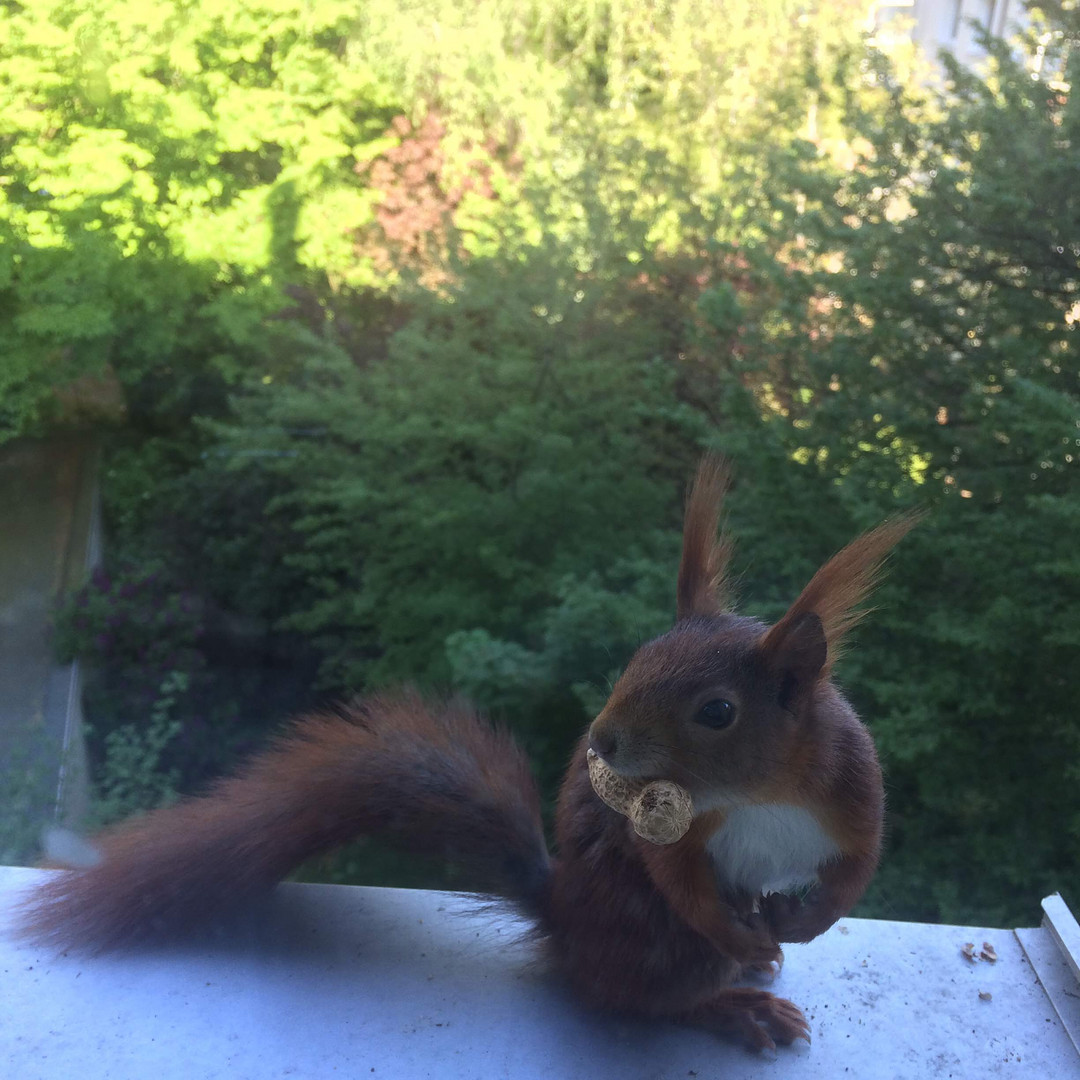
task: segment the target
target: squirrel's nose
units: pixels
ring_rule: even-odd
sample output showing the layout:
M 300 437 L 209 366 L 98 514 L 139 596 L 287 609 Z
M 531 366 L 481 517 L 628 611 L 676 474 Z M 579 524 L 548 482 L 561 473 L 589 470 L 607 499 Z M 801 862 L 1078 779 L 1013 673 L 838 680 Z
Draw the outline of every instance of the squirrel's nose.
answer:
M 612 729 L 595 723 L 590 727 L 589 740 L 589 748 L 602 758 L 609 761 L 615 756 L 618 741 L 616 733 Z

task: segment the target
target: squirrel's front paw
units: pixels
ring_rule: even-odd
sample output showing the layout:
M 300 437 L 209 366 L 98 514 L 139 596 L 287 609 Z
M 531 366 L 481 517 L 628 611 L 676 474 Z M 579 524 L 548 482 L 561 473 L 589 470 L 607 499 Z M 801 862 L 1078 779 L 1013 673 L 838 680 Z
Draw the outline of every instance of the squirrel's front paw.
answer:
M 782 950 L 778 950 L 779 954 L 778 958 L 765 964 L 754 963 L 743 966 L 742 975 L 752 977 L 759 981 L 771 982 L 775 980 L 783 970 L 784 956 Z
M 767 923 L 775 940 L 779 942 L 807 942 L 825 930 L 830 923 L 822 904 L 820 894 L 813 888 L 804 898 L 781 893 L 772 893 L 760 899 L 760 913 Z
M 768 920 L 760 913 L 754 913 L 738 921 L 739 928 L 732 953 L 734 959 L 744 966 L 762 968 L 782 960 L 782 953 Z

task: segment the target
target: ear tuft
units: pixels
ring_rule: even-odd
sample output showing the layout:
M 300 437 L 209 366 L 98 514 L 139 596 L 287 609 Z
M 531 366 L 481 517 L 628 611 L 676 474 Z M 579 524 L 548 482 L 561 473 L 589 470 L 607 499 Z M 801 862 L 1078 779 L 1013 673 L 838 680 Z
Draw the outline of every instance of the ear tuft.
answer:
M 725 576 L 731 553 L 731 543 L 724 533 L 717 535 L 721 508 L 729 483 L 729 469 L 726 461 L 718 455 L 708 455 L 701 462 L 687 500 L 684 519 L 682 555 L 677 580 L 677 621 L 699 615 L 715 615 L 724 610 L 726 603 Z
M 827 677 L 841 650 L 844 638 L 867 612 L 859 607 L 879 581 L 884 562 L 890 551 L 923 517 L 922 511 L 915 511 L 889 520 L 859 537 L 831 558 L 820 568 L 788 611 L 766 634 L 762 641 L 762 648 L 766 654 L 779 655 L 786 647 L 785 643 L 806 614 L 813 614 L 820 623 L 827 647 L 827 654 L 818 673 Z

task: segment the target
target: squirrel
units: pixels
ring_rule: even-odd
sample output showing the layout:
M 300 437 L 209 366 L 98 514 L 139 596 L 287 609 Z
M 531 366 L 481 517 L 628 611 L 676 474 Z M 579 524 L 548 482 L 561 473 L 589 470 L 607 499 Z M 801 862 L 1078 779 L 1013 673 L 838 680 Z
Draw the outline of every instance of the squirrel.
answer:
M 830 677 L 832 664 L 890 550 L 914 524 L 917 514 L 895 518 L 866 533 L 826 562 L 775 626 L 730 612 L 726 578 L 732 543 L 717 527 L 728 474 L 722 458 L 704 458 L 686 503 L 674 628 L 638 649 L 575 750 L 558 797 L 555 821 L 556 857 L 548 855 L 539 795 L 526 758 L 511 738 L 459 700 L 431 703 L 414 691 L 372 696 L 302 718 L 237 771 L 202 794 L 114 826 L 96 838 L 94 864 L 53 875 L 30 895 L 23 912 L 22 931 L 40 944 L 99 950 L 188 929 L 242 906 L 313 857 L 361 835 L 377 835 L 415 851 L 446 855 L 465 863 L 535 923 L 546 958 L 588 1004 L 616 1011 L 701 1026 L 760 1050 L 810 1036 L 800 1008 L 762 988 L 734 985 L 748 970 L 769 970 L 782 961 L 781 943 L 810 941 L 850 910 L 863 893 L 879 861 L 884 805 L 882 776 L 871 737 Z M 586 762 L 590 749 L 620 776 L 673 780 L 692 795 L 694 816 L 686 835 L 668 846 L 647 842 L 593 792 Z

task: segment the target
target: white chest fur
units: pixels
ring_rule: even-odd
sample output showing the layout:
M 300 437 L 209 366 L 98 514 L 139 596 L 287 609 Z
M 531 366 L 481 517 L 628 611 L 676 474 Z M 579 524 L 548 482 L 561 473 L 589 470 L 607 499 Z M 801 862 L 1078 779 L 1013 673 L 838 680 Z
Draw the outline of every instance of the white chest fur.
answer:
M 726 812 L 724 825 L 713 834 L 708 843 L 708 849 L 718 877 L 724 882 L 756 895 L 779 891 L 814 882 L 819 865 L 839 854 L 839 849 L 810 812 L 801 807 L 782 803 L 733 807 Z

